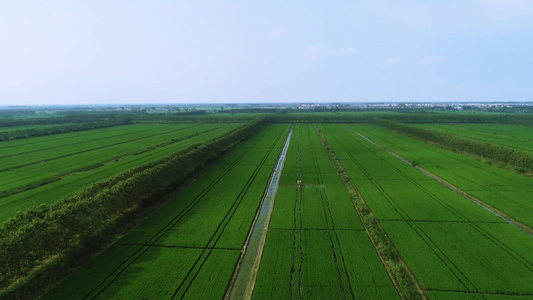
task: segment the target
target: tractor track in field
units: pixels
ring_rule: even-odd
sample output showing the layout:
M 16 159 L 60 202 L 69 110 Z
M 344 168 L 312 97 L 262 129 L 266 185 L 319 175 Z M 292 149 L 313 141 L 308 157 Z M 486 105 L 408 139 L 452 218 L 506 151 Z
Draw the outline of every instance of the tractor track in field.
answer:
M 444 253 L 418 225 L 408 221 L 410 220 L 407 213 L 398 205 L 375 179 L 368 172 L 351 153 L 344 144 L 337 140 L 338 143 L 348 155 L 354 164 L 356 164 L 361 171 L 369 180 L 396 212 L 406 223 L 421 239 L 444 265 L 462 286 L 466 291 L 477 290 L 476 286 L 468 278 L 452 260 L 444 254 Z M 369 149 L 367 146 L 361 143 L 362 147 Z M 370 150 L 371 153 L 374 153 Z
M 516 259 L 526 268 L 533 271 L 532 267 L 533 263 L 529 262 L 528 260 L 505 244 L 501 242 L 488 231 L 480 227 L 477 223 L 473 222 L 465 216 L 458 210 L 452 207 L 447 203 L 438 197 L 417 181 L 412 179 L 388 161 L 384 160 L 382 161 L 389 167 L 394 170 L 404 178 L 426 194 L 429 197 L 434 200 L 466 224 L 467 224 L 473 229 L 485 237 L 500 248 L 500 249 Z M 405 217 L 411 220 L 406 213 Z M 384 189 L 382 193 L 386 193 Z M 416 226 L 422 230 L 417 224 Z M 376 158 L 380 158 L 377 155 Z
M 405 221 L 409 221 L 409 217 L 402 208 L 397 205 L 396 203 L 390 196 L 383 188 L 368 172 L 350 152 L 338 139 L 337 142 L 343 149 L 348 155 L 354 164 L 358 166 L 361 171 L 381 194 L 383 195 L 385 199 L 402 219 Z M 471 290 L 463 281 L 463 280 L 467 281 L 470 285 L 475 286 L 468 279 L 452 261 L 444 255 L 445 259 L 439 253 L 435 252 L 434 248 L 426 238 L 422 237 L 421 229 L 410 222 L 408 223 L 406 222 L 411 228 L 433 252 L 439 259 L 456 278 L 467 291 Z M 453 270 L 457 270 L 462 276 L 460 276 Z M 365 145 L 361 144 L 364 148 L 368 149 Z M 439 251 L 441 254 L 443 253 Z
M 490 212 L 501 218 L 508 223 L 524 231 L 533 237 L 533 229 L 526 225 L 512 218 L 506 214 L 475 197 L 463 191 L 454 185 L 433 173 L 419 166 L 415 166 L 413 167 L 430 177 L 457 193 L 476 204 L 479 205 Z M 387 148 L 375 142 L 369 138 L 354 130 L 350 128 L 345 126 L 347 128 L 354 133 L 358 135 L 369 142 L 382 149 L 409 165 L 413 165 L 410 161 Z
M 326 221 L 326 228 L 330 241 L 334 260 L 337 271 L 338 278 L 344 300 L 346 297 L 346 293 L 342 277 L 341 270 L 339 266 L 339 261 L 342 264 L 349 287 L 349 291 L 353 300 L 355 297 L 346 265 L 339 238 L 335 230 L 335 225 L 333 215 L 331 211 L 329 199 L 325 190 L 320 190 L 321 203 Z M 313 144 L 310 138 L 309 142 L 309 146 L 311 150 L 313 162 L 314 162 L 315 172 L 319 185 L 324 185 L 324 183 L 320 167 Z M 337 257 L 335 246 L 335 241 L 340 254 L 340 258 Z M 311 134 L 309 127 L 307 125 L 308 134 Z M 329 224 L 328 219 L 331 223 L 331 229 Z
M 458 280 L 468 292 L 477 293 L 483 293 L 476 286 L 444 252 L 422 228 L 416 222 L 409 222 L 411 219 L 406 212 L 401 209 L 390 196 L 367 172 L 363 167 L 354 161 L 382 194 L 389 203 L 406 222 L 422 239 L 434 252 L 449 270 L 455 275 Z M 430 197 L 461 220 L 463 222 L 495 245 L 503 251 L 518 261 L 522 265 L 529 270 L 533 271 L 533 264 L 524 257 L 505 244 L 501 242 L 489 232 L 481 227 L 476 223 L 471 221 L 459 211 L 455 209 L 434 194 L 425 187 L 402 172 L 395 166 L 388 161 L 382 159 L 376 155 L 376 158 L 381 160 L 387 165 Z M 409 161 L 395 153 L 376 143 L 351 128 L 350 130 L 376 146 L 382 149 L 406 163 L 411 165 Z M 464 193 L 459 192 L 459 190 L 450 184 L 445 184 L 435 175 L 419 167 L 418 169 L 445 186 L 451 189 L 470 200 Z M 467 287 L 458 276 L 459 274 L 463 277 L 465 282 L 472 286 L 473 290 Z M 369 148 L 361 144 L 364 148 Z M 434 251 L 437 250 L 441 255 Z M 370 149 L 369 152 L 374 153 Z M 456 270 L 455 273 L 452 268 Z M 501 217 L 501 215 L 495 214 Z
M 315 124 L 315 128 L 320 138 L 321 142 L 324 146 L 331 162 L 334 166 L 338 175 L 343 183 L 345 190 L 349 193 L 358 216 L 362 223 L 365 231 L 371 242 L 398 294 L 403 299 L 408 299 L 411 297 L 427 299 L 424 291 L 420 284 L 401 256 L 398 250 L 387 235 L 384 228 L 373 214 L 371 210 L 353 182 L 346 172 L 339 159 L 331 147 L 330 143 L 326 139 L 321 130 Z M 381 246 L 390 247 L 396 255 L 397 259 L 387 258 L 379 247 L 375 239 L 379 238 L 380 234 L 384 236 L 384 241 L 380 243 Z M 337 143 L 339 147 L 343 149 L 352 161 L 355 160 L 352 153 L 349 152 L 345 145 L 340 143 L 335 135 L 330 136 Z M 399 282 L 398 276 L 403 268 L 412 281 L 408 279 L 402 279 L 403 284 Z M 404 285 L 416 289 L 415 293 L 403 289 Z M 369 226 L 376 227 L 377 233 L 372 234 Z M 366 217 L 370 217 L 371 221 L 366 221 Z M 362 213 L 366 210 L 365 214 Z
M 94 299 L 104 291 L 130 266 L 143 254 L 147 251 L 160 239 L 167 233 L 192 210 L 203 197 L 232 169 L 236 166 L 241 159 L 247 154 L 258 141 L 255 141 L 255 143 L 251 145 L 236 158 L 231 164 L 227 165 L 225 169 L 200 193 L 182 210 L 175 216 L 136 251 L 128 257 L 109 274 L 95 287 L 84 296 L 83 299 Z
M 302 299 L 302 284 L 301 280 L 303 260 L 302 231 L 303 226 L 301 217 L 302 215 L 301 211 L 302 205 L 302 190 L 301 185 L 298 185 L 296 191 L 294 207 L 293 212 L 294 212 L 293 219 L 293 260 L 290 272 L 290 289 L 291 299 L 295 299 L 295 294 L 294 289 L 296 288 L 295 283 L 295 276 L 297 261 L 298 257 L 300 262 L 298 272 L 298 298 Z M 301 157 L 301 140 L 302 134 L 299 130 L 298 145 L 296 159 L 296 178 L 297 182 L 302 182 Z M 297 245 L 298 237 L 299 235 L 299 252 Z
M 511 218 L 504 213 L 498 210 L 469 194 L 461 190 L 457 187 L 434 174 L 424 169 L 419 166 L 415 166 L 415 168 L 436 181 L 455 192 L 474 203 L 480 206 L 512 225 L 527 233 L 533 237 L 533 230 L 526 225 L 519 222 Z M 385 160 L 384 162 L 395 170 L 405 178 L 417 186 L 432 198 L 448 209 L 451 212 L 460 218 L 465 221 L 471 221 L 464 216 L 461 212 L 453 208 L 430 192 L 427 188 L 422 185 L 401 172 L 394 166 Z M 379 144 L 366 137 L 353 129 L 349 129 L 356 134 L 404 162 L 410 165 L 412 164 L 408 160 Z M 491 237 L 490 240 L 495 239 L 492 235 L 477 225 L 476 230 L 481 233 L 482 231 Z M 502 243 L 502 247 L 507 248 L 511 251 L 513 251 Z M 529 262 L 530 266 L 531 262 Z

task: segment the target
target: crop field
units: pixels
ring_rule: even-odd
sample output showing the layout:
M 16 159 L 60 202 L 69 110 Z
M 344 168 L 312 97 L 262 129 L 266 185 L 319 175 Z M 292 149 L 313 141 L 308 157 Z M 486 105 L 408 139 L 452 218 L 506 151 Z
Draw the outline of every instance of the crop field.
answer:
M 372 138 L 372 131 L 380 132 L 384 129 L 366 125 L 320 125 L 328 141 L 365 200 L 384 228 L 392 241 L 428 296 L 433 299 L 459 299 L 464 298 L 489 299 L 533 297 L 533 237 L 429 177 L 353 132 L 353 128 Z M 415 157 L 423 167 L 430 161 L 445 164 L 446 161 L 436 161 L 432 148 L 438 153 L 442 150 L 429 145 L 430 149 L 409 149 L 413 153 L 427 152 L 428 156 L 424 160 Z M 387 140 L 386 147 L 395 151 L 405 146 L 400 139 L 388 139 L 383 133 L 378 143 Z M 408 151 L 396 151 L 410 159 Z M 530 188 L 532 186 L 523 184 L 522 188 Z M 457 180 L 449 180 L 455 184 Z
M 154 124 L 150 125 L 132 125 L 115 127 L 9 141 L 5 141 L 0 144 L 0 183 L 0 224 L 19 212 L 41 204 L 51 204 L 97 181 L 106 179 L 113 175 L 142 164 L 161 159 L 195 144 L 210 140 L 238 126 L 230 124 Z
M 533 180 L 481 162 L 453 152 L 445 150 L 385 129 L 371 125 L 346 125 L 383 146 L 391 150 L 410 161 L 415 161 L 421 167 L 433 173 L 456 186 L 461 190 L 475 197 L 506 214 L 516 220 L 533 228 L 533 201 L 531 201 L 531 195 L 533 191 Z
M 533 130 L 528 127 L 508 125 L 492 124 L 425 124 L 421 125 L 415 125 L 424 128 L 444 133 L 461 138 L 472 140 L 480 141 L 507 147 L 532 155 L 533 155 Z
M 90 261 L 44 296 L 43 299 L 79 298 L 100 299 L 162 298 L 211 299 L 222 298 L 227 288 L 270 176 L 289 130 L 290 125 L 271 125 L 222 160 L 160 209 L 131 231 L 111 247 Z
M 244 113 L 221 113 L 195 116 L 162 116 L 140 115 L 133 124 L 0 141 L 0 231 L 5 238 L 0 239 L 0 280 L 4 280 L 0 299 L 11 283 L 29 281 L 43 275 L 43 283 L 32 295 L 47 299 L 236 299 L 243 288 L 252 299 L 404 299 L 418 296 L 433 299 L 533 299 L 533 179 L 528 177 L 372 124 L 377 119 L 390 117 L 394 121 L 424 120 L 424 114 L 397 114 L 385 112 L 322 112 L 307 115 L 293 112 L 269 116 L 242 126 L 257 116 Z M 529 128 L 511 125 L 449 123 L 418 126 L 469 140 L 473 139 L 533 153 L 532 134 Z M 98 192 L 95 196 L 81 196 L 74 202 L 42 217 L 32 210 L 8 224 L 22 224 L 14 229 L 1 225 L 18 213 L 45 204 L 49 205 L 122 172 L 162 159 L 198 144 L 205 144 L 147 171 L 141 171 Z M 65 248 L 47 248 L 48 239 L 24 253 L 25 246 L 41 237 L 51 237 L 57 233 Z M 254 256 L 250 274 L 243 271 L 245 254 Z M 262 207 L 265 195 L 274 202 L 267 218 Z M 84 230 L 65 230 L 86 216 Z M 260 244 L 250 251 L 256 232 L 259 227 Z M 245 283 L 234 289 L 236 280 L 243 272 Z M 68 272 L 72 273 L 52 286 L 48 283 Z M 243 126 L 225 139 L 216 138 Z M 279 184 L 267 192 L 267 186 L 279 179 Z M 280 177 L 281 164 L 279 157 L 285 157 Z M 55 269 L 53 264 L 70 266 Z M 488 114 L 489 122 L 498 119 Z M 163 197 L 174 190 L 174 196 Z
M 359 299 L 390 299 L 399 298 L 394 286 L 376 253 L 363 227 L 355 209 L 324 149 L 313 126 L 296 124 L 285 164 L 271 220 L 264 251 L 253 295 L 253 299 Z M 302 185 L 296 185 L 299 180 Z

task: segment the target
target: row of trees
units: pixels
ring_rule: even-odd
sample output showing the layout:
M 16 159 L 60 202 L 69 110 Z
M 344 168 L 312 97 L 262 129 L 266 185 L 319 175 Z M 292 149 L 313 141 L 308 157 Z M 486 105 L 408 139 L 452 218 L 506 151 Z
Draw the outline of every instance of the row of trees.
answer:
M 473 141 L 454 137 L 450 135 L 422 128 L 380 118 L 376 118 L 374 122 L 379 125 L 396 131 L 405 134 L 411 135 L 426 141 L 433 142 L 450 150 L 462 152 L 481 157 L 495 163 L 504 165 L 521 173 L 533 171 L 533 156 L 527 154 L 513 149 L 484 142 Z
M 88 130 L 110 127 L 129 124 L 132 122 L 131 118 L 123 118 L 119 119 L 101 122 L 91 122 L 78 124 L 64 125 L 59 125 L 51 127 L 41 128 L 33 128 L 22 130 L 17 130 L 0 132 L 0 141 L 2 141 L 32 137 L 42 136 Z
M 39 288 L 43 281 L 58 277 L 58 273 L 65 272 L 65 265 L 76 264 L 107 243 L 114 235 L 116 229 L 135 217 L 141 215 L 171 191 L 174 190 L 204 168 L 206 164 L 215 159 L 232 147 L 259 131 L 265 123 L 265 119 L 260 119 L 231 131 L 207 143 L 195 145 L 168 158 L 132 169 L 81 191 L 72 197 L 65 198 L 51 206 L 42 206 L 20 214 L 0 227 L 0 289 L 5 289 L 18 280 L 25 277 L 33 280 L 24 280 L 3 292 L 14 296 L 20 293 L 27 293 L 34 288 Z M 41 279 L 35 281 L 36 276 Z M 48 262 L 42 267 L 43 262 Z
M 403 123 L 457 123 L 508 124 L 528 126 L 533 126 L 533 114 L 507 114 L 485 113 L 463 113 L 433 112 L 389 111 L 371 111 L 369 110 L 357 112 L 349 112 L 345 111 L 341 112 L 326 111 L 322 112 L 315 110 L 295 110 L 290 113 L 280 114 L 272 114 L 269 119 L 273 122 L 285 123 L 290 122 L 319 123 L 366 123 L 373 122 L 373 118 L 378 118 L 396 121 Z
M 415 112 L 409 113 L 399 113 L 389 114 L 386 116 L 381 117 L 383 118 L 404 123 L 481 123 L 508 124 L 528 126 L 533 126 L 533 114 L 527 114 L 477 113 L 438 112 L 440 113 L 430 112 L 423 113 Z

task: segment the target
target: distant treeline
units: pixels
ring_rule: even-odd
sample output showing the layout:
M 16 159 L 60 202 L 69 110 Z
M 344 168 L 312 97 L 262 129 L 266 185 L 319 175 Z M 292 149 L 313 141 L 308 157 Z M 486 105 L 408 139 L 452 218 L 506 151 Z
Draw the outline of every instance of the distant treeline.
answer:
M 533 156 L 527 154 L 513 149 L 484 142 L 473 141 L 454 137 L 450 135 L 414 126 L 380 118 L 375 118 L 374 123 L 386 128 L 427 141 L 432 142 L 455 152 L 462 152 L 481 157 L 495 163 L 503 165 L 520 173 L 529 172 L 533 172 Z
M 533 126 L 533 114 L 513 114 L 509 113 L 505 114 L 499 113 L 473 113 L 443 112 L 431 113 L 403 113 L 391 114 L 384 116 L 379 116 L 382 118 L 405 123 L 483 123 L 506 124 L 529 126 Z
M 242 114 L 210 113 L 212 114 L 192 115 L 168 114 L 154 114 L 134 115 L 133 121 L 139 123 L 245 123 L 250 122 L 258 118 L 267 116 L 269 114 Z
M 3 225 L 0 229 L 0 290 L 6 289 L 3 296 L 15 298 L 31 298 L 48 282 L 53 282 L 64 276 L 71 268 L 84 262 L 93 253 L 104 246 L 116 235 L 118 230 L 149 211 L 169 193 L 203 170 L 206 165 L 236 145 L 258 132 L 266 123 L 266 119 L 262 118 L 231 131 L 209 142 L 193 146 L 168 158 L 132 169 L 115 176 L 106 181 L 100 182 L 50 206 L 43 205 L 20 214 Z
M 266 108 L 252 108 L 250 109 L 231 109 L 219 110 L 218 113 L 228 113 L 233 114 L 238 113 L 236 114 L 249 113 L 259 113 L 263 114 L 268 113 L 276 114 L 281 113 L 285 113 L 288 111 L 284 109 L 270 108 L 272 109 Z
M 75 113 L 63 116 L 43 118 L 12 119 L 4 119 L 0 118 L 0 129 L 6 127 L 26 126 L 31 125 L 68 124 L 89 123 L 93 122 L 116 121 L 122 121 L 131 120 L 132 116 L 130 115 L 112 113 L 88 114 Z
M 293 112 L 293 113 L 270 115 L 268 120 L 275 123 L 370 123 L 372 118 L 375 117 L 383 116 L 382 114 L 374 112 L 364 112 L 354 113 L 346 112 L 342 113 L 334 112 L 322 112 L 305 111 L 301 112 Z
M 206 110 L 192 110 L 194 111 L 181 112 L 173 113 L 170 115 L 178 116 L 182 116 L 199 115 L 204 115 L 206 114 Z
M 478 123 L 507 124 L 527 126 L 533 126 L 533 114 L 511 114 L 489 113 L 469 113 L 447 112 L 428 112 L 424 113 L 416 112 L 382 112 L 374 111 L 352 112 L 325 112 L 303 111 L 291 113 L 270 115 L 269 120 L 276 123 L 291 123 L 295 122 L 310 123 L 372 123 L 375 118 L 385 119 L 405 123 Z
M 3 132 L 0 131 L 0 141 L 28 138 L 29 137 L 34 137 L 73 132 L 89 130 L 103 128 L 130 124 L 132 123 L 131 118 L 125 118 L 125 119 L 106 121 L 91 122 L 87 123 L 64 125 L 59 125 L 51 127 L 41 128 L 32 128 L 20 130 L 7 131 Z

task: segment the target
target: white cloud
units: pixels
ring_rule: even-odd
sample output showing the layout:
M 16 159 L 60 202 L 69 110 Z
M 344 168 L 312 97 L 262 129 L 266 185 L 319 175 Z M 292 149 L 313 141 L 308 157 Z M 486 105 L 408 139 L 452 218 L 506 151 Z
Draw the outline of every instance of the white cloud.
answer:
M 333 55 L 352 55 L 357 53 L 357 50 L 351 46 L 349 46 L 338 50 L 332 51 L 328 51 L 330 52 L 326 54 Z
M 399 59 L 395 58 L 389 58 L 383 61 L 384 66 L 385 65 L 393 65 L 399 63 Z
M 533 0 L 480 0 L 482 11 L 484 11 L 489 18 L 492 22 L 497 21 L 497 23 L 506 27 L 510 26 L 517 21 L 526 18 L 530 19 L 533 12 Z
M 298 57 L 305 60 L 314 60 L 318 59 L 321 55 L 321 51 L 319 48 L 315 47 L 305 47 L 301 52 L 297 54 Z
M 443 63 L 450 62 L 450 60 L 439 55 L 431 55 L 427 56 L 420 61 L 422 64 L 427 65 L 441 64 Z
M 280 39 L 284 37 L 285 36 L 285 32 L 283 30 L 279 29 L 275 29 L 271 31 L 270 34 L 271 37 L 276 39 Z
M 357 54 L 357 49 L 351 46 L 346 47 L 334 50 L 327 49 L 323 49 L 316 47 L 310 47 L 312 46 L 304 48 L 301 52 L 300 51 L 297 55 L 299 58 L 309 60 L 314 60 L 325 57 L 332 56 L 349 56 Z
M 398 20 L 402 23 L 407 24 L 405 25 L 420 26 L 429 25 L 433 23 L 432 18 L 428 10 L 423 8 L 417 7 L 410 7 L 408 8 L 398 9 L 397 16 Z

